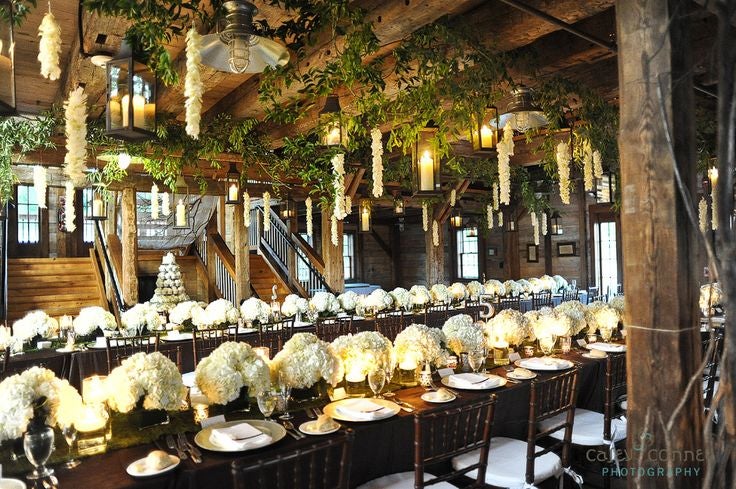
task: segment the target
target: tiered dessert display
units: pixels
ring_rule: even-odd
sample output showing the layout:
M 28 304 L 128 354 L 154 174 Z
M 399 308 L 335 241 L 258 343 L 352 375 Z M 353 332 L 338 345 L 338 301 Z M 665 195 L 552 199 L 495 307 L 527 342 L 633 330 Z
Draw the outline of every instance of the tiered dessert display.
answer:
M 189 297 L 183 284 L 181 271 L 173 253 L 169 252 L 163 257 L 156 282 L 156 288 L 150 303 L 155 306 L 158 311 L 168 311 L 181 302 L 188 301 Z

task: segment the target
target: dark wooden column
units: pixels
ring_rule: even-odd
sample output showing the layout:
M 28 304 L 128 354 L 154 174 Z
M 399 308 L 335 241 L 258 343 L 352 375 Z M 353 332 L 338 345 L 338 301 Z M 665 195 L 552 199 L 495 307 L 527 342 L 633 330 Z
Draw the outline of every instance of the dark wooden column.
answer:
M 667 468 L 666 460 L 702 448 L 702 383 L 699 378 L 700 340 L 698 313 L 697 252 L 696 229 L 688 222 L 684 203 L 678 191 L 673 168 L 678 167 L 690 194 L 694 199 L 695 171 L 694 111 L 689 38 L 686 25 L 690 2 L 682 0 L 618 0 L 616 6 L 618 36 L 621 125 L 619 140 L 622 181 L 622 236 L 628 340 L 628 453 L 641 453 L 642 442 L 647 451 L 629 464 L 638 468 Z M 628 477 L 628 487 L 645 488 L 665 487 L 700 488 L 699 476 L 679 477 L 669 486 L 665 478 L 644 475 Z M 679 467 L 698 467 L 699 461 L 673 462 Z M 685 389 L 692 378 L 691 389 Z
M 433 240 L 433 214 L 437 218 L 439 209 L 433 213 L 429 211 L 430 220 L 428 230 L 425 234 L 426 264 L 426 275 L 427 285 L 430 286 L 439 283 L 446 283 L 448 278 L 445 272 L 445 254 L 444 250 L 445 236 L 445 225 L 444 221 L 437 221 L 439 236 L 438 246 L 435 246 Z

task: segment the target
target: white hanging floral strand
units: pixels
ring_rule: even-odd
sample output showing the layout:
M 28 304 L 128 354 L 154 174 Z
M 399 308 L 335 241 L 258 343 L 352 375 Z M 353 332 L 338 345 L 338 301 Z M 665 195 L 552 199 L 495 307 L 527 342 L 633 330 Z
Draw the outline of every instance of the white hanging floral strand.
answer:
M 457 195 L 456 189 L 453 188 L 450 193 L 450 206 L 455 208 Z
M 439 226 L 437 221 L 433 220 L 432 226 L 432 230 L 433 246 L 436 246 L 435 247 L 439 246 Z
M 244 226 L 248 228 L 251 224 L 251 199 L 249 194 L 247 190 L 243 194 L 243 218 Z
M 337 217 L 333 214 L 331 217 L 331 242 L 333 246 L 338 246 L 339 242 Z
M 504 218 L 503 211 L 499 211 L 498 214 L 498 225 L 499 227 L 503 227 L 504 223 Z
M 594 177 L 594 172 L 593 153 L 591 145 L 589 141 L 584 142 L 584 152 L 583 156 L 584 166 L 584 186 L 586 191 L 593 191 L 595 186 Z
M 334 180 L 333 182 L 335 195 L 334 202 L 334 215 L 338 220 L 342 220 L 346 215 L 344 209 L 344 178 L 345 174 L 344 165 L 345 154 L 339 153 L 334 155 L 331 161 L 333 166 Z
M 537 215 L 535 211 L 532 211 L 530 214 L 532 227 L 533 229 L 534 241 L 535 245 L 539 245 L 540 241 L 539 228 L 539 223 Z
M 493 209 L 497 211 L 499 208 L 500 202 L 499 191 L 499 187 L 498 182 L 493 182 L 492 187 Z
M 541 225 L 542 235 L 546 236 L 548 233 L 548 227 L 547 223 L 548 219 L 546 212 L 543 212 L 542 215 L 541 221 Z
M 494 227 L 493 206 L 489 203 L 486 208 L 486 213 L 487 227 L 489 230 L 493 228 Z
M 705 197 L 701 197 L 699 204 L 699 228 L 702 233 L 706 233 L 708 226 L 708 204 Z
M 429 228 L 428 211 L 428 206 L 426 202 L 422 204 L 422 214 L 423 232 L 427 232 Z
M 566 205 L 570 204 L 570 145 L 564 141 L 557 144 L 556 157 L 558 168 L 559 187 L 561 202 Z
M 158 186 L 154 183 L 151 188 L 151 218 L 155 220 L 159 218 L 159 191 Z
M 719 226 L 718 217 L 719 213 L 718 198 L 718 189 L 717 185 L 712 185 L 711 194 L 711 229 L 715 231 L 718 230 Z
M 347 216 L 351 213 L 352 205 L 352 198 L 348 195 L 345 196 L 344 210 Z
M 603 174 L 602 161 L 601 155 L 599 151 L 595 150 L 592 155 L 593 166 L 593 170 L 595 178 L 599 179 L 603 178 Z
M 75 192 L 75 187 L 72 181 L 66 181 L 65 186 L 64 227 L 67 232 L 72 232 L 76 229 L 75 220 L 75 208 L 74 204 Z
M 312 201 L 311 197 L 307 197 L 305 201 L 306 211 L 306 230 L 307 236 L 311 237 L 313 234 L 313 216 Z
M 38 28 L 39 44 L 39 53 L 37 58 L 41 65 L 40 72 L 43 77 L 51 80 L 55 80 L 59 79 L 61 72 L 59 64 L 62 43 L 60 26 L 51 11 L 50 1 L 49 4 L 49 10 L 44 16 Z
M 383 164 L 382 157 L 383 153 L 382 138 L 381 132 L 378 128 L 374 128 L 371 131 L 372 172 L 373 186 L 372 193 L 374 197 L 378 198 L 382 196 L 384 192 L 383 179 Z
M 163 216 L 169 216 L 171 211 L 170 204 L 170 196 L 168 192 L 163 192 L 161 195 L 161 212 Z
M 503 139 L 497 145 L 498 154 L 499 178 L 500 185 L 499 186 L 500 194 L 499 199 L 500 203 L 506 204 L 510 204 L 510 191 L 511 187 L 510 176 L 510 156 L 513 156 L 514 152 L 513 129 L 508 121 L 503 129 Z
M 263 208 L 264 213 L 263 222 L 263 231 L 267 233 L 270 229 L 271 220 L 270 211 L 270 193 L 267 191 L 263 193 Z
M 200 69 L 201 57 L 201 37 L 193 25 L 189 30 L 186 37 L 186 71 L 184 93 L 186 98 L 185 105 L 186 112 L 185 116 L 186 124 L 186 133 L 194 139 L 198 139 L 200 131 L 200 127 L 202 100 L 204 89 L 201 79 Z
M 64 173 L 75 187 L 79 187 L 84 186 L 86 179 L 86 160 L 87 156 L 86 147 L 86 141 L 87 129 L 86 125 L 87 111 L 87 96 L 81 87 L 71 91 L 68 99 L 65 103 L 65 118 L 66 152 L 64 160 Z
M 33 171 L 33 181 L 37 204 L 39 208 L 47 208 L 46 202 L 47 182 L 47 171 L 45 167 L 39 165 L 35 165 Z

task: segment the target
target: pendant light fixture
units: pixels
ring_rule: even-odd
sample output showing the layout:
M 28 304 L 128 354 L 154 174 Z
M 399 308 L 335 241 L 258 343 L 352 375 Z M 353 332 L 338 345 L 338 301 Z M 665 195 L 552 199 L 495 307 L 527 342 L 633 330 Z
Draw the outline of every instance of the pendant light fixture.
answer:
M 419 196 L 432 196 L 441 194 L 440 164 L 439 157 L 434 139 L 438 130 L 437 127 L 431 123 L 419 130 L 412 154 L 413 185 L 414 195 Z
M 285 222 L 296 217 L 296 211 L 294 203 L 287 194 L 285 199 L 281 202 L 280 209 L 279 213 L 281 218 Z
M 173 229 L 189 229 L 189 219 L 188 215 L 189 207 L 189 196 L 188 187 L 183 176 L 179 175 L 177 178 L 175 185 L 174 201 L 175 205 L 174 222 Z
M 2 0 L 0 3 L 0 35 L 0 116 L 8 116 L 16 114 L 16 91 L 14 57 L 14 38 L 13 25 L 14 19 L 13 2 L 9 0 Z
M 261 73 L 268 67 L 283 66 L 289 62 L 289 54 L 285 47 L 272 40 L 259 36 L 253 24 L 253 17 L 259 12 L 253 3 L 241 0 L 232 0 L 222 3 L 225 15 L 217 21 L 218 32 L 203 36 L 201 54 L 202 63 L 219 71 L 234 73 Z
M 371 230 L 371 214 L 372 212 L 370 199 L 364 198 L 359 200 L 359 231 L 362 233 L 369 233 Z
M 320 124 L 321 128 L 320 141 L 323 146 L 336 146 L 341 145 L 345 146 L 347 143 L 347 136 L 346 129 L 343 125 L 341 106 L 337 95 L 331 94 L 326 99 L 325 104 L 319 114 Z
M 92 189 L 92 198 L 89 219 L 95 221 L 103 221 L 107 219 L 107 195 L 106 197 L 104 186 L 100 184 L 95 184 Z
M 468 220 L 466 228 L 466 236 L 471 237 L 478 237 L 479 233 L 479 229 L 477 220 L 473 217 L 472 217 L 468 219 Z
M 494 106 L 489 106 L 482 112 L 474 116 L 470 133 L 473 150 L 477 153 L 491 153 L 495 151 L 498 141 L 500 123 L 499 110 Z
M 403 216 L 405 213 L 405 203 L 403 198 L 401 194 L 397 193 L 394 198 L 393 203 L 393 209 L 394 215 Z
M 463 217 L 461 212 L 459 208 L 455 208 L 452 212 L 452 214 L 450 218 L 450 223 L 453 228 L 457 229 L 461 229 L 463 226 Z
M 556 212 L 551 215 L 550 221 L 550 235 L 564 235 L 564 230 L 560 221 L 560 214 Z
M 508 121 L 515 131 L 522 133 L 548 125 L 549 123 L 541 108 L 534 103 L 534 95 L 532 90 L 524 85 L 520 85 L 512 91 L 513 100 L 508 104 L 506 112 L 499 117 L 499 124 L 498 128 L 502 129 Z
M 225 204 L 234 205 L 240 203 L 240 174 L 237 169 L 235 163 L 231 163 L 225 177 L 226 195 Z

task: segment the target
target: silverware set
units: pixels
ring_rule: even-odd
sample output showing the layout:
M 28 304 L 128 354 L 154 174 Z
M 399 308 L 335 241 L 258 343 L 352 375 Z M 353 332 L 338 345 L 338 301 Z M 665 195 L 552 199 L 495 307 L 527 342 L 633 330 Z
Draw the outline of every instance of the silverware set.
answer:
M 182 460 L 189 458 L 196 464 L 202 463 L 202 453 L 194 444 L 190 442 L 184 433 L 178 433 L 175 440 L 174 435 L 168 434 L 165 438 L 167 447 L 171 450 L 176 451 L 178 457 Z
M 299 432 L 294 426 L 292 422 L 288 420 L 282 420 L 281 423 L 286 430 L 286 432 L 296 440 L 300 440 L 307 437 L 303 433 Z

